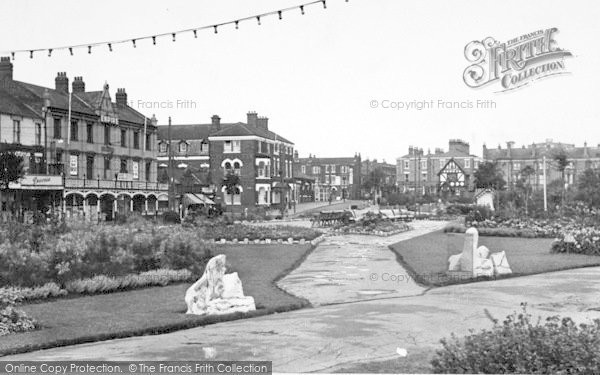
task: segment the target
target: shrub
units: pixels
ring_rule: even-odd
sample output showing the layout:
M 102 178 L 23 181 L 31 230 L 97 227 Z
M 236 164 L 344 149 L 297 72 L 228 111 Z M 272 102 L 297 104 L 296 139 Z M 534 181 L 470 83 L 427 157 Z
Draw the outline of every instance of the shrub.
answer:
M 180 216 L 178 212 L 172 211 L 167 211 L 162 215 L 163 219 L 163 222 L 167 224 L 177 224 L 181 222 Z
M 35 321 L 27 316 L 24 312 L 21 311 L 15 308 L 23 299 L 23 295 L 16 288 L 0 288 L 0 336 L 6 335 L 11 333 L 28 331 L 35 329 Z
M 542 324 L 539 318 L 535 323 L 523 303 L 523 311 L 508 316 L 500 325 L 496 319 L 492 329 L 482 331 L 478 333 L 472 332 L 463 338 L 459 338 L 453 335 L 448 339 L 441 339 L 443 348 L 437 351 L 432 361 L 433 371 L 437 373 L 534 373 L 543 374 L 596 373 L 600 367 L 600 319 L 596 319 L 590 324 L 582 324 L 578 325 L 569 318 L 550 317 Z
M 164 286 L 176 282 L 189 281 L 192 277 L 192 273 L 187 270 L 178 270 L 161 269 L 137 274 L 132 274 L 116 277 L 108 277 L 103 275 L 71 281 L 66 284 L 66 289 L 69 293 L 86 294 L 92 294 L 105 293 L 117 291 L 122 291 L 151 286 Z
M 57 284 L 53 282 L 49 282 L 42 286 L 30 288 L 25 288 L 19 289 L 24 301 L 29 301 L 45 299 L 50 298 L 60 297 L 66 295 L 67 291 L 63 289 Z
M 30 251 L 28 248 L 17 243 L 3 242 L 0 246 L 0 286 L 7 285 L 17 285 L 30 286 L 42 284 L 49 280 L 48 270 L 49 266 L 47 258 L 43 254 Z
M 194 233 L 188 231 L 175 233 L 167 238 L 161 243 L 160 250 L 160 263 L 162 268 L 173 269 L 175 270 L 186 269 L 190 271 L 194 274 L 201 274 L 204 270 L 205 265 L 212 256 L 213 252 L 213 246 L 201 239 Z

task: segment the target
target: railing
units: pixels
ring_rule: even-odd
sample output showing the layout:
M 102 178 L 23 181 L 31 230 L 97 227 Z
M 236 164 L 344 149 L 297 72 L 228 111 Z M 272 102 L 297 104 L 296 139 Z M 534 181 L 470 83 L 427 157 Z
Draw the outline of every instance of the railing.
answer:
M 65 178 L 65 188 L 85 188 L 108 189 L 144 190 L 149 190 L 168 191 L 168 184 L 145 181 L 122 181 L 114 180 L 92 179 Z

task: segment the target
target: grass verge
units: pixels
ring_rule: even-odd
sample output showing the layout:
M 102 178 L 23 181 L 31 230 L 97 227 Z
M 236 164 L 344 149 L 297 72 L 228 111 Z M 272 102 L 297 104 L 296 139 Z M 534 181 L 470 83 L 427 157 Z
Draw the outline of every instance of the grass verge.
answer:
M 424 286 L 442 286 L 460 283 L 489 280 L 488 278 L 470 279 L 467 275 L 453 272 L 447 272 L 448 260 L 449 256 L 462 253 L 464 235 L 437 231 L 391 245 L 390 249 L 396 254 L 398 260 L 415 281 Z M 511 277 L 529 275 L 582 267 L 600 266 L 600 257 L 575 254 L 561 254 L 549 253 L 553 239 L 537 238 L 480 237 L 479 245 L 487 246 L 491 253 L 505 251 L 508 261 L 513 273 L 503 277 Z
M 225 254 L 230 268 L 227 272 L 238 272 L 243 284 L 245 294 L 254 297 L 257 307 L 256 311 L 248 313 L 237 313 L 219 316 L 204 317 L 185 314 L 186 308 L 184 300 L 185 291 L 192 283 L 187 283 L 75 298 L 59 299 L 46 302 L 25 304 L 19 307 L 36 320 L 42 328 L 34 331 L 4 336 L 0 341 L 0 356 L 56 347 L 119 338 L 163 333 L 226 321 L 294 310 L 309 306 L 309 301 L 291 295 L 276 286 L 275 282 L 298 266 L 312 249 L 311 244 L 303 245 L 273 245 L 221 246 L 216 249 L 215 254 Z

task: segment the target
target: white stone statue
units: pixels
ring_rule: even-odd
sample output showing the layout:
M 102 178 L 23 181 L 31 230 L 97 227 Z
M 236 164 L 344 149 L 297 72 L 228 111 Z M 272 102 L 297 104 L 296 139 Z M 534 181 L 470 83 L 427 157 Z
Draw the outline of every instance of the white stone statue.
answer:
M 237 312 L 248 312 L 256 309 L 253 297 L 248 296 L 244 296 L 241 280 L 239 278 L 237 272 L 230 274 L 225 274 L 226 268 L 226 256 L 221 254 L 210 259 L 201 278 L 197 281 L 186 291 L 185 300 L 188 308 L 187 314 L 205 315 L 222 314 Z
M 488 248 L 484 246 L 478 246 L 478 233 L 477 229 L 472 227 L 465 232 L 464 244 L 462 253 L 450 256 L 448 260 L 449 264 L 448 271 L 457 271 L 468 272 L 474 277 L 484 276 L 489 277 L 497 275 L 503 275 L 513 273 L 509 265 L 504 251 L 491 254 Z

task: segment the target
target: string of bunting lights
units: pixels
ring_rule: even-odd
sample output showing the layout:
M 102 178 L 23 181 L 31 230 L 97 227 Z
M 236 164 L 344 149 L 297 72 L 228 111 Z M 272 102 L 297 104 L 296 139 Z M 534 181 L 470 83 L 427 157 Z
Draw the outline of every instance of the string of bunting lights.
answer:
M 164 33 L 133 38 L 109 41 L 89 43 L 67 46 L 47 48 L 25 49 L 0 52 L 1 53 L 10 53 L 13 61 L 17 54 L 29 54 L 29 58 L 33 58 L 36 53 L 43 52 L 47 52 L 47 56 L 51 57 L 54 52 L 63 50 L 67 50 L 72 57 L 76 50 L 82 49 L 87 50 L 88 55 L 92 53 L 93 48 L 102 46 L 106 46 L 111 53 L 114 45 L 129 43 L 136 49 L 138 42 L 151 39 L 153 45 L 157 45 L 157 39 L 166 37 L 170 37 L 172 42 L 176 42 L 176 38 L 177 34 L 188 33 L 193 33 L 194 38 L 198 38 L 198 31 L 213 29 L 215 35 L 221 26 L 234 25 L 237 30 L 241 22 L 254 21 L 261 26 L 261 19 L 270 16 L 277 16 L 279 20 L 283 20 L 283 13 L 293 11 L 300 11 L 301 15 L 305 15 L 305 9 L 310 6 L 318 4 L 322 4 L 323 8 L 327 8 L 327 0 L 317 0 L 290 7 L 225 22 L 210 25 Z

